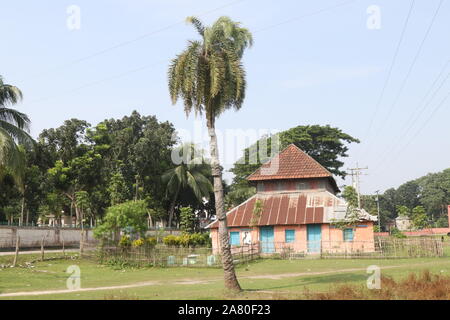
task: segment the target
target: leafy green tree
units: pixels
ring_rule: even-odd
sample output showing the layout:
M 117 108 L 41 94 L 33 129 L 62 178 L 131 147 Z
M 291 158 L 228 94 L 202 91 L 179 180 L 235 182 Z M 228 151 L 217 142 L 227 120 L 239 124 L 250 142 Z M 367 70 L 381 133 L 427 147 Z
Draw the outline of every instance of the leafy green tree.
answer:
M 114 239 L 117 239 L 120 231 L 127 233 L 137 233 L 142 237 L 144 237 L 147 230 L 147 218 L 148 210 L 146 202 L 143 200 L 138 201 L 130 201 L 110 207 L 108 208 L 102 223 L 94 229 L 94 235 L 98 238 L 108 238 L 114 233 Z
M 85 191 L 79 191 L 75 192 L 75 197 L 76 205 L 79 210 L 80 214 L 81 226 L 83 227 L 85 221 L 87 216 L 90 216 L 91 210 L 91 202 L 89 196 L 89 194 Z
M 427 215 L 424 207 L 422 206 L 417 206 L 413 208 L 412 213 L 412 222 L 415 228 L 418 229 L 423 229 L 430 226 L 429 225 L 428 217 Z
M 398 204 L 409 208 L 413 208 L 419 205 L 420 205 L 420 188 L 419 184 L 415 181 L 410 181 L 406 183 L 401 185 L 396 191 L 396 196 Z
M 111 205 L 115 205 L 124 202 L 130 198 L 130 191 L 122 174 L 119 170 L 118 172 L 113 173 L 110 178 L 110 180 L 107 191 L 108 191 L 110 197 Z
M 351 186 L 345 186 L 343 192 L 342 191 L 342 196 L 346 201 L 350 207 L 357 208 L 358 208 L 358 196 L 357 192 L 355 188 Z
M 410 217 L 411 215 L 411 208 L 410 210 L 407 206 L 401 205 L 397 205 L 396 212 L 397 210 L 397 214 L 400 218 L 402 216 L 406 217 Z
M 192 234 L 195 232 L 196 218 L 192 208 L 188 207 L 184 207 L 180 208 L 180 227 L 183 233 L 188 234 Z
M 205 27 L 196 17 L 190 17 L 187 21 L 193 24 L 202 39 L 189 42 L 187 48 L 172 61 L 169 70 L 169 89 L 173 104 L 177 102 L 178 98 L 183 98 L 185 114 L 189 115 L 193 111 L 197 114 L 205 114 L 210 141 L 211 163 L 215 197 L 216 211 L 219 221 L 219 237 L 221 242 L 222 258 L 225 275 L 225 287 L 237 291 L 241 290 L 235 274 L 229 241 L 228 230 L 225 217 L 222 172 L 222 167 L 220 166 L 215 125 L 216 120 L 222 113 L 231 108 L 239 110 L 243 104 L 246 86 L 245 71 L 242 64 L 242 57 L 246 48 L 252 45 L 252 36 L 249 31 L 227 17 L 220 17 L 211 27 Z
M 30 121 L 27 115 L 9 107 L 19 102 L 22 98 L 22 92 L 15 86 L 4 83 L 3 79 L 0 75 L 0 176 L 5 173 L 5 168 L 8 168 L 10 173 L 19 185 L 21 185 L 26 163 L 23 152 L 19 150 L 18 143 L 27 147 L 32 147 L 33 140 L 28 133 Z
M 352 227 L 360 221 L 360 212 L 358 204 L 358 195 L 356 189 L 352 186 L 345 186 L 341 196 L 346 200 L 347 204 L 347 209 L 345 217 L 342 219 L 333 219 L 331 224 L 338 228 L 342 229 Z
M 51 192 L 46 194 L 45 198 L 42 202 L 38 210 L 40 217 L 43 222 L 46 222 L 47 218 L 47 216 L 52 215 L 54 216 L 57 221 L 60 221 L 62 210 L 64 205 L 64 201 L 62 199 L 59 194 Z

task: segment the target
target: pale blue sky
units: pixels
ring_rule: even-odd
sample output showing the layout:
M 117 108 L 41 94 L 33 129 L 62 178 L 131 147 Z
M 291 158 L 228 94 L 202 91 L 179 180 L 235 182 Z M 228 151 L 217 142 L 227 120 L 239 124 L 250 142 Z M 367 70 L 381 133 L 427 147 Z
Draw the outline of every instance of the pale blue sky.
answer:
M 247 98 L 242 111 L 225 113 L 218 121 L 218 129 L 287 129 L 298 125 L 319 124 L 336 126 L 362 140 L 361 146 L 352 146 L 345 167 L 369 166 L 368 175 L 362 178 L 362 191 L 371 192 L 397 186 L 405 181 L 450 167 L 449 101 L 443 100 L 450 89 L 450 84 L 437 82 L 433 89 L 440 87 L 429 104 L 420 103 L 441 70 L 446 66 L 441 80 L 450 72 L 450 43 L 448 35 L 450 30 L 449 2 L 444 0 L 402 91 L 400 89 L 438 6 L 440 0 L 416 0 L 389 82 L 375 118 L 373 117 L 411 2 L 407 0 L 304 1 L 232 0 L 203 1 L 173 0 L 112 0 L 32 1 L 17 0 L 2 3 L 0 9 L 0 26 L 2 31 L 1 72 L 7 83 L 16 84 L 24 92 L 25 100 L 18 108 L 32 117 L 32 136 L 37 136 L 42 129 L 61 125 L 65 119 L 74 118 L 84 119 L 94 124 L 106 118 L 127 116 L 134 109 L 145 115 L 156 115 L 158 119 L 171 121 L 179 130 L 193 130 L 193 117 L 186 119 L 181 106 L 171 107 L 166 84 L 168 63 L 185 45 L 187 40 L 198 37 L 193 28 L 182 22 L 186 16 L 197 15 L 208 24 L 223 14 L 241 22 L 254 33 L 255 45 L 246 55 L 244 61 L 248 76 Z M 71 31 L 66 26 L 67 8 L 72 4 L 81 8 L 81 30 Z M 381 11 L 381 30 L 367 29 L 367 7 L 378 5 Z M 410 118 L 425 106 L 424 111 L 407 135 L 403 134 Z M 368 133 L 371 118 L 374 124 Z

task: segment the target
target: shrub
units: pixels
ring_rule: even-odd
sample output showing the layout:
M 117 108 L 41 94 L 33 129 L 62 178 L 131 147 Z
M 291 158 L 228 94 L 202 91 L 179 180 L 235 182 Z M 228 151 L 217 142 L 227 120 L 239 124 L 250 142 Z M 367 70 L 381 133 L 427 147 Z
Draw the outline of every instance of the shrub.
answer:
M 112 206 L 107 209 L 106 214 L 103 220 L 102 224 L 98 225 L 94 231 L 95 236 L 98 238 L 104 238 L 110 236 L 111 234 L 120 230 L 126 230 L 138 233 L 142 235 L 147 231 L 147 219 L 148 215 L 146 203 L 143 199 L 139 201 L 130 201 Z
M 136 240 L 135 240 L 132 242 L 132 246 L 135 247 L 139 247 L 143 246 L 145 242 L 144 241 L 143 239 L 138 239 Z
M 127 247 L 131 246 L 132 243 L 130 237 L 127 235 L 123 235 L 125 236 L 122 236 L 119 242 L 119 246 L 123 247 Z
M 178 237 L 179 239 L 179 245 L 181 245 L 183 247 L 189 247 L 191 243 L 191 235 L 187 234 L 185 234 Z
M 189 247 L 204 246 L 211 247 L 211 240 L 208 233 L 195 233 L 193 234 L 184 234 L 180 236 L 169 235 L 164 238 L 163 243 L 168 246 L 176 246 Z
M 146 246 L 151 247 L 155 247 L 157 243 L 157 239 L 154 237 L 147 237 L 149 238 L 145 238 L 145 242 Z
M 180 244 L 179 241 L 179 237 L 173 235 L 169 235 L 163 238 L 163 243 L 168 246 L 178 246 Z
M 396 238 L 407 238 L 406 235 L 405 235 L 397 228 L 395 227 L 391 229 L 391 236 L 395 237 Z

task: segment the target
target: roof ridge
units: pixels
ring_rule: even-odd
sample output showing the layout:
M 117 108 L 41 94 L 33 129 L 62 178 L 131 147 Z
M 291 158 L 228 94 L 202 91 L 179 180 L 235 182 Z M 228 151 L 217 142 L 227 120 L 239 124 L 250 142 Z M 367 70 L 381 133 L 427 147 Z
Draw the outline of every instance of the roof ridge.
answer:
M 333 177 L 332 173 L 311 156 L 297 146 L 293 143 L 292 143 L 279 152 L 270 159 L 264 163 L 256 170 L 246 178 L 248 181 L 261 180 L 297 179 L 306 178 L 316 178 Z M 270 165 L 278 160 L 277 173 L 270 173 L 262 174 L 262 170 L 272 170 L 272 165 Z

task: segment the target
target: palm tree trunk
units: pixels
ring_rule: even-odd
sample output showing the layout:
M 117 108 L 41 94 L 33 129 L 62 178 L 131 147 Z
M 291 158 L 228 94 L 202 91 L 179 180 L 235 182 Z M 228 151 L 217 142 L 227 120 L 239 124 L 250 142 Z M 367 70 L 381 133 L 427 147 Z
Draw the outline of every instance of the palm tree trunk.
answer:
M 19 225 L 21 226 L 23 225 L 24 217 L 25 200 L 25 196 L 22 197 L 21 206 L 21 214 L 20 221 Z
M 168 225 L 166 226 L 170 228 L 172 225 L 172 221 L 174 216 L 174 212 L 177 198 L 178 198 L 179 193 L 180 189 L 180 187 L 179 185 L 172 201 L 171 206 L 170 204 L 169 214 Z
M 211 164 L 214 187 L 216 213 L 219 224 L 219 238 L 222 261 L 224 272 L 225 288 L 235 291 L 241 291 L 241 288 L 235 273 L 229 238 L 226 215 L 224 207 L 224 199 L 222 175 L 222 169 L 220 165 L 218 148 L 217 143 L 217 138 L 215 130 L 215 119 L 211 118 L 207 120 L 208 131 L 210 138 L 210 144 Z

